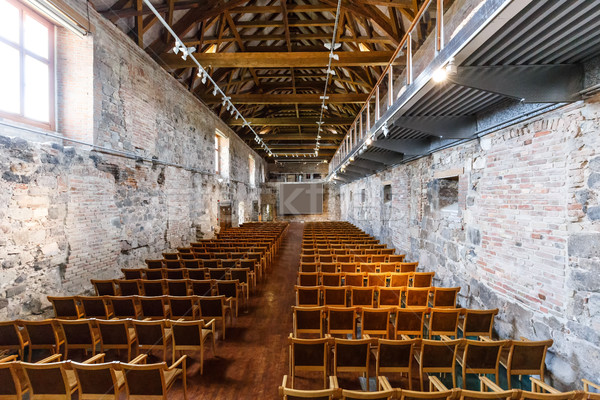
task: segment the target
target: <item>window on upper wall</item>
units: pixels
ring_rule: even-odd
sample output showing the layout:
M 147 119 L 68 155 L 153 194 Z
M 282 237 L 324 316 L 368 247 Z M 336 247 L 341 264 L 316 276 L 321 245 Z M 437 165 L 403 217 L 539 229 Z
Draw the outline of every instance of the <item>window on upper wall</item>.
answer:
M 51 130 L 55 129 L 55 91 L 54 84 L 55 80 L 54 59 L 54 26 L 21 3 L 14 0 L 0 0 L 0 117 L 26 123 Z
M 388 185 L 385 185 L 383 189 L 383 197 L 384 203 L 390 202 L 392 199 L 392 187 L 389 183 Z
M 215 173 L 220 176 L 224 178 L 229 178 L 229 139 L 220 132 L 221 131 L 216 130 L 214 139 L 215 143 L 215 156 L 214 160 L 215 168 Z
M 362 189 L 361 194 L 361 202 L 364 203 L 366 202 L 366 189 Z
M 255 174 L 256 176 L 256 168 L 255 161 L 254 157 L 250 156 L 249 157 L 249 183 L 251 187 L 255 187 L 256 185 Z
M 220 166 L 221 162 L 220 149 L 220 136 L 216 134 L 215 137 L 215 173 L 219 175 L 221 170 Z

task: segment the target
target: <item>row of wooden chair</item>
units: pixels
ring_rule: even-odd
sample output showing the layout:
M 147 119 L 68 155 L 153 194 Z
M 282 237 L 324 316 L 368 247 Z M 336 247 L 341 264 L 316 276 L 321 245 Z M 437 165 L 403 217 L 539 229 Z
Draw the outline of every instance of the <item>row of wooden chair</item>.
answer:
M 485 391 L 488 387 L 489 379 L 480 376 L 482 387 L 481 391 L 454 388 L 449 390 L 438 390 L 431 392 L 416 391 L 392 387 L 385 376 L 377 376 L 379 390 L 374 392 L 367 392 L 343 389 L 339 387 L 336 376 L 330 376 L 330 383 L 327 389 L 305 390 L 287 388 L 288 377 L 286 374 L 279 389 L 279 393 L 282 400 L 299 399 L 313 399 L 317 398 L 331 400 L 335 399 L 348 400 L 390 400 L 394 399 L 403 400 L 588 400 L 597 400 L 598 392 L 581 391 L 559 392 L 539 392 L 514 389 L 507 390 L 497 387 L 489 391 Z M 531 378 L 535 386 L 536 380 Z M 438 381 L 435 377 L 431 377 L 436 381 Z
M 297 286 L 317 286 L 321 285 L 328 286 L 340 286 L 344 285 L 355 286 L 385 286 L 398 287 L 402 286 L 419 287 L 429 287 L 433 285 L 434 272 L 411 272 L 407 273 L 387 272 L 378 272 L 361 271 L 357 272 L 338 272 L 334 273 L 320 272 L 302 272 L 298 273 Z M 363 280 L 362 285 L 353 285 L 353 283 L 360 283 L 361 275 Z
M 166 360 L 168 346 L 172 345 L 173 361 L 177 351 L 200 351 L 201 374 L 202 373 L 205 341 L 212 339 L 213 355 L 215 351 L 216 330 L 215 332 L 216 319 L 212 319 L 207 322 L 203 319 L 187 320 L 180 319 L 176 320 L 161 319 L 157 320 L 114 319 L 108 320 L 90 318 L 75 320 L 49 319 L 38 321 L 27 321 L 19 320 L 2 322 L 0 326 L 3 332 L 7 335 L 4 340 L 11 340 L 11 346 L 6 346 L 7 349 L 17 351 L 19 356 L 23 361 L 24 353 L 28 349 L 28 361 L 31 362 L 33 350 L 47 350 L 54 354 L 64 352 L 65 359 L 69 359 L 68 355 L 70 351 L 77 350 L 91 351 L 94 356 L 98 348 L 103 353 L 109 350 L 127 350 L 127 360 L 131 360 L 133 355 L 143 351 L 162 350 L 164 360 Z
M 359 326 L 361 335 L 369 334 L 389 338 L 391 326 L 391 338 L 427 337 L 432 338 L 438 336 L 449 338 L 458 338 L 459 332 L 465 337 L 475 337 L 481 340 L 491 340 L 495 315 L 498 313 L 498 309 L 486 310 L 432 308 L 424 307 L 405 308 L 395 307 L 380 308 L 358 307 L 297 307 L 293 306 L 293 337 L 323 337 L 327 335 L 345 335 L 354 338 L 358 337 Z
M 177 269 L 166 269 L 130 268 L 121 270 L 125 280 L 152 280 L 175 279 L 194 279 L 198 280 L 209 279 L 238 279 L 240 282 L 253 287 L 256 286 L 256 275 L 252 269 L 248 268 L 231 268 L 226 267 L 222 268 L 210 268 L 188 269 L 183 268 Z
M 387 262 L 391 260 L 393 262 L 402 262 L 406 259 L 404 255 L 398 255 L 394 254 L 394 249 L 377 249 L 373 250 L 334 250 L 317 254 L 317 251 L 313 250 L 308 250 L 302 253 L 300 258 L 301 262 L 371 262 L 371 260 L 375 260 L 375 262 Z
M 163 295 L 180 296 L 193 295 L 204 296 L 208 296 L 216 292 L 233 293 L 233 286 L 242 291 L 245 297 L 248 297 L 250 278 L 247 271 L 233 270 L 237 273 L 230 273 L 230 271 L 219 271 L 214 275 L 215 279 L 159 279 L 155 280 L 133 279 L 93 280 L 92 282 L 96 290 L 97 295 L 122 296 L 159 296 Z M 237 279 L 229 279 L 234 277 Z M 207 290 L 210 286 L 211 290 Z
M 104 363 L 104 354 L 100 353 L 81 363 L 70 361 L 60 361 L 61 353 L 50 357 L 50 361 L 33 364 L 15 360 L 11 357 L 0 360 L 0 395 L 3 400 L 21 400 L 27 393 L 30 400 L 70 400 L 76 392 L 79 400 L 118 400 L 121 393 L 125 393 L 127 399 L 166 399 L 167 393 L 177 379 L 182 379 L 184 399 L 187 400 L 187 389 L 185 355 L 168 367 L 165 362 L 146 365 L 147 355 L 141 355 L 128 363 L 112 362 Z
M 426 287 L 422 288 L 410 287 L 356 286 L 295 286 L 297 306 L 318 306 L 322 305 L 374 307 L 422 307 L 455 308 L 457 303 L 457 298 L 460 287 L 451 288 L 439 287 Z
M 440 373 L 451 374 L 453 387 L 456 387 L 456 363 L 462 367 L 462 384 L 464 389 L 467 374 L 494 374 L 496 386 L 499 382 L 499 365 L 506 367 L 509 389 L 512 375 L 539 375 L 543 381 L 547 348 L 552 345 L 552 340 L 536 342 L 528 341 L 484 341 L 464 339 L 442 340 L 414 339 L 397 340 L 377 339 L 368 336 L 362 339 L 345 339 L 335 338 L 302 339 L 289 336 L 290 373 L 293 388 L 296 371 L 322 371 L 324 384 L 326 386 L 330 363 L 332 368 L 332 374 L 337 375 L 341 372 L 357 372 L 366 375 L 368 385 L 371 349 L 375 349 L 376 364 L 375 368 L 377 376 L 392 373 L 408 373 L 409 388 L 412 388 L 412 360 L 415 359 L 419 366 L 420 384 L 423 391 L 425 374 Z M 333 352 L 333 360 L 330 359 L 330 347 Z

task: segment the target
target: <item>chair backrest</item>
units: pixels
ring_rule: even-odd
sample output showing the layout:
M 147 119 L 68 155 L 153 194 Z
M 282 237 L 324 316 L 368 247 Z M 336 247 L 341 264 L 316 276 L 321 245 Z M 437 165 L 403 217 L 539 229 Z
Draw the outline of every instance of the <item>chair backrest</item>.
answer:
M 196 269 L 188 269 L 187 273 L 188 275 L 188 279 L 193 280 L 205 280 L 206 276 L 206 269 L 204 268 L 200 268 Z
M 208 269 L 210 278 L 216 280 L 224 280 L 228 279 L 228 273 L 229 269 L 225 268 L 210 268 Z
M 203 259 L 202 266 L 205 268 L 218 268 L 219 266 L 219 260 L 217 259 L 205 259 L 204 261 Z
M 380 336 L 389 337 L 388 331 L 390 318 L 390 308 L 368 308 L 366 307 L 361 309 L 361 335 L 366 334 Z
M 50 396 L 67 395 L 71 391 L 66 371 L 67 362 L 61 362 L 33 364 L 22 362 L 19 363 L 24 373 L 33 398 L 44 398 L 43 395 L 48 395 L 48 398 L 53 398 Z
M 181 263 L 179 259 L 165 259 L 165 267 L 168 269 L 180 269 L 181 267 Z
M 214 285 L 214 281 L 209 279 L 204 279 L 202 280 L 190 280 L 191 289 L 193 295 L 200 296 L 210 296 L 212 292 L 212 289 Z
M 363 339 L 353 340 L 336 338 L 334 344 L 334 376 L 337 372 L 352 371 L 367 371 L 369 364 L 371 340 L 369 339 Z
M 142 279 L 144 276 L 145 269 L 139 268 L 122 268 L 121 270 L 123 274 L 125 279 Z
M 409 285 L 409 281 L 412 275 L 412 273 L 391 273 L 390 276 L 390 287 L 406 287 Z
M 296 298 L 296 306 L 320 306 L 320 293 L 321 291 L 320 286 L 295 286 Z
M 432 286 L 433 278 L 435 274 L 435 272 L 415 272 L 412 276 L 412 287 L 428 287 Z
M 364 286 L 364 279 L 365 275 L 362 273 L 346 273 L 345 275 L 344 273 L 345 285 L 348 286 L 360 287 Z
M 319 273 L 315 272 L 311 273 L 307 273 L 301 272 L 299 273 L 298 274 L 298 286 L 318 286 L 319 284 Z
M 107 295 L 112 296 L 117 295 L 117 290 L 113 280 L 91 280 L 92 285 L 93 285 L 98 296 L 103 296 Z
M 56 320 L 64 334 L 64 337 L 68 345 L 74 345 L 92 344 L 94 335 L 92 331 L 92 327 L 91 320 L 87 319 L 73 320 L 64 320 L 58 319 Z
M 357 273 L 358 271 L 358 264 L 353 262 L 339 262 L 339 264 L 340 272 L 345 273 Z
M 164 398 L 167 390 L 164 372 L 167 368 L 166 362 L 152 364 L 127 364 L 123 363 L 119 365 L 124 371 L 125 384 L 128 397 L 135 396 L 138 398 L 148 397 L 149 398 Z
M 367 285 L 370 286 L 381 287 L 385 287 L 386 285 L 387 278 L 388 274 L 384 273 L 369 273 L 367 277 Z
M 96 323 L 99 329 L 101 341 L 103 345 L 127 344 L 128 342 L 129 334 L 128 329 L 132 322 L 132 319 L 128 318 L 126 319 L 104 320 L 97 320 Z
M 48 296 L 48 300 L 52 303 L 56 318 L 69 319 L 76 319 L 80 317 L 80 313 L 79 309 L 77 305 L 76 298 L 73 296 L 58 297 Z
M 399 266 L 400 272 L 416 272 L 416 269 L 418 265 L 418 262 L 407 263 L 403 262 L 399 262 Z
M 395 324 L 396 338 L 400 335 L 404 335 L 422 337 L 423 335 L 423 325 L 425 318 L 425 314 L 430 310 L 426 307 L 411 307 L 409 308 L 400 308 L 396 309 L 396 317 Z
M 424 372 L 448 372 L 445 370 L 450 369 L 454 370 L 456 359 L 456 353 L 458 345 L 462 343 L 462 339 L 458 339 L 447 341 L 422 339 L 421 343 L 420 358 L 421 366 Z
M 159 269 L 163 267 L 164 265 L 164 259 L 146 259 L 145 262 L 148 268 L 151 269 Z
M 291 359 L 290 365 L 292 368 L 301 367 L 322 367 L 324 370 L 327 366 L 328 350 L 329 346 L 328 344 L 329 340 L 325 338 L 313 339 L 304 339 L 289 337 L 290 353 Z
M 185 279 L 187 274 L 187 270 L 182 268 L 178 268 L 176 269 L 166 269 L 164 274 L 164 278 L 167 279 L 172 280 L 176 280 Z
M 30 321 L 18 320 L 18 324 L 25 327 L 27 334 L 32 345 L 56 345 L 58 342 L 58 338 L 55 326 L 55 320 L 51 319 L 45 319 L 47 320 L 35 321 Z
M 293 328 L 294 338 L 304 334 L 318 334 L 321 338 L 323 335 L 323 319 L 324 307 L 301 307 L 293 306 Z
M 229 297 L 238 298 L 240 290 L 239 281 L 235 280 L 216 280 L 217 295 L 224 295 L 225 297 Z
M 483 336 L 492 339 L 492 334 L 494 322 L 494 318 L 497 314 L 499 310 L 498 309 L 484 310 L 479 310 L 467 309 L 465 312 L 462 328 L 464 337 L 476 336 L 474 337 Z
M 399 307 L 401 304 L 403 288 L 401 287 L 377 287 L 377 306 L 381 308 L 382 307 Z
M 375 287 L 371 286 L 369 287 L 351 287 L 350 289 L 351 293 L 350 298 L 350 306 L 369 307 L 374 307 L 374 297 Z
M 117 282 L 119 286 L 121 295 L 124 296 L 129 296 L 138 295 L 141 293 L 140 290 L 140 285 L 139 280 L 118 280 Z
M 433 296 L 433 307 L 447 307 L 451 308 L 456 306 L 457 295 L 461 288 L 459 287 L 446 288 L 440 287 L 435 287 Z
M 148 280 L 162 280 L 164 277 L 166 269 L 148 269 L 146 270 L 145 271 L 145 279 Z M 129 278 L 126 275 L 126 279 L 132 279 L 132 278 Z M 133 279 L 141 279 L 139 278 L 133 278 Z
M 321 282 L 323 286 L 340 286 L 342 281 L 341 279 L 343 274 L 339 273 L 327 273 L 323 272 L 322 274 L 321 272 Z
M 362 273 L 375 273 L 380 264 L 376 263 L 364 263 L 364 262 L 359 264 L 359 271 Z
M 346 335 L 351 334 L 354 339 L 356 336 L 356 323 L 357 315 L 355 307 L 326 307 L 327 319 L 327 333 L 331 335 Z
M 200 316 L 204 318 L 219 318 L 224 317 L 224 310 L 223 310 L 225 299 L 225 295 L 221 295 L 217 296 L 199 296 L 198 300 L 200 308 Z
M 175 346 L 201 346 L 202 342 L 202 330 L 205 325 L 205 321 L 201 319 L 202 320 L 182 321 L 169 321 L 169 324 L 172 330 L 173 342 Z
M 200 260 L 196 258 L 191 258 L 193 259 L 182 259 L 181 262 L 183 267 L 187 269 L 196 269 L 201 268 L 201 260 Z
M 178 253 L 174 252 L 163 252 L 162 254 L 164 259 L 167 260 L 178 260 L 179 258 Z
M 545 367 L 545 359 L 548 348 L 553 345 L 553 339 L 538 341 L 512 341 L 510 347 L 507 366 L 512 375 L 525 375 L 538 374 L 543 376 L 543 371 Z
M 322 262 L 324 263 L 320 263 L 320 272 L 325 273 L 337 273 L 338 271 L 338 264 L 334 262 Z
M 413 358 L 413 351 L 416 345 L 420 343 L 420 339 L 402 340 L 395 340 L 379 339 L 377 343 L 376 372 L 376 376 L 381 376 L 385 373 L 394 372 L 410 372 Z
M 408 287 L 405 292 L 405 303 L 407 307 L 424 307 L 428 306 L 430 290 L 430 288 L 414 288 Z
M 397 263 L 393 262 L 380 262 L 379 267 L 380 272 L 385 273 L 395 273 L 397 269 Z
M 167 296 L 167 302 L 169 306 L 169 311 L 172 319 L 187 318 L 195 318 L 196 314 L 196 307 L 198 300 L 198 296 Z
M 305 262 L 307 263 L 302 263 L 301 262 L 299 271 L 302 272 L 307 273 L 311 273 L 318 272 L 319 267 L 319 263 L 315 262 L 309 262 L 311 263 Z
M 105 298 L 102 296 L 77 296 L 77 301 L 82 304 L 85 318 L 89 318 L 108 319 L 110 315 L 106 302 Z
M 322 286 L 323 298 L 323 306 L 346 306 L 347 287 L 343 286 Z
M 146 321 L 136 320 L 132 320 L 133 327 L 134 327 L 139 345 L 145 345 L 149 346 L 160 345 L 164 344 L 166 339 L 165 332 L 165 320 Z
M 458 322 L 462 309 L 436 308 L 432 308 L 430 311 L 430 315 L 428 328 L 429 338 L 438 335 L 442 335 L 451 336 L 455 338 L 457 337 L 458 326 Z
M 168 279 L 166 282 L 168 296 L 188 296 L 189 281 L 185 279 Z
M 0 399 L 21 400 L 23 388 L 21 385 L 21 381 L 18 374 L 18 363 L 14 361 L 0 362 Z
M 165 289 L 165 285 L 163 279 L 159 280 L 141 280 L 142 287 L 144 296 L 160 296 L 164 295 Z
M 142 317 L 146 318 L 159 319 L 165 319 L 167 311 L 165 308 L 166 296 L 158 296 L 150 297 L 144 296 L 140 296 L 137 298 L 141 308 Z
M 396 255 L 390 254 L 388 258 L 388 262 L 404 262 L 405 260 L 405 256 L 404 254 L 400 255 Z
M 230 273 L 232 280 L 237 280 L 241 284 L 248 284 L 250 281 L 250 270 L 247 268 L 236 268 L 230 270 Z
M 88 399 L 95 398 L 99 399 L 104 398 L 108 399 L 117 394 L 119 385 L 115 370 L 119 363 L 116 362 L 89 364 L 80 363 L 71 361 L 68 365 L 74 372 L 77 381 L 79 393 L 79 399 L 83 398 Z
M 16 321 L 0 321 L 0 348 L 14 346 L 23 346 L 24 342 L 18 326 Z
M 138 311 L 135 304 L 135 296 L 111 296 L 106 298 L 107 299 L 116 318 L 138 318 Z
M 464 351 L 462 361 L 462 365 L 465 373 L 488 374 L 497 373 L 502 349 L 510 343 L 506 340 L 496 341 L 464 340 Z M 465 387 L 465 383 L 463 381 L 463 387 Z

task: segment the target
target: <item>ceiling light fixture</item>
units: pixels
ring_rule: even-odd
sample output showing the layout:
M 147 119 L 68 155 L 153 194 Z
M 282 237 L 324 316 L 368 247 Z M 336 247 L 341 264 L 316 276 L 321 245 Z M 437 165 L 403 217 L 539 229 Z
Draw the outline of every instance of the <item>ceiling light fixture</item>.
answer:
M 443 83 L 441 82 L 447 81 L 446 80 L 448 76 L 447 70 L 444 68 L 440 68 L 435 71 L 432 75 L 432 80 L 437 83 Z

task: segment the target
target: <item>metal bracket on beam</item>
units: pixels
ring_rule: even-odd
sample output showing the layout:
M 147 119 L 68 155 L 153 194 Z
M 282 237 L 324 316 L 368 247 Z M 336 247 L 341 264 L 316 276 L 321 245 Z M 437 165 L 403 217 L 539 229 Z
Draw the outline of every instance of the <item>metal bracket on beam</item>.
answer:
M 459 67 L 456 76 L 449 76 L 449 81 L 455 84 L 489 92 L 512 98 L 528 103 L 557 103 L 578 101 L 581 97 L 579 93 L 583 88 L 583 66 L 579 64 L 563 64 L 561 65 L 531 65 L 509 66 L 477 66 Z

